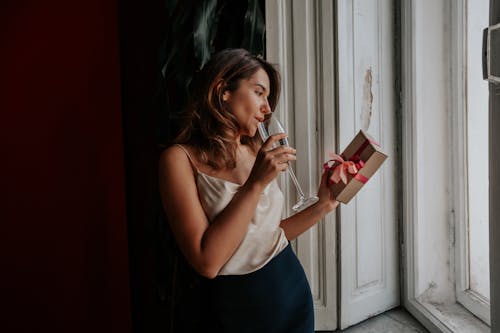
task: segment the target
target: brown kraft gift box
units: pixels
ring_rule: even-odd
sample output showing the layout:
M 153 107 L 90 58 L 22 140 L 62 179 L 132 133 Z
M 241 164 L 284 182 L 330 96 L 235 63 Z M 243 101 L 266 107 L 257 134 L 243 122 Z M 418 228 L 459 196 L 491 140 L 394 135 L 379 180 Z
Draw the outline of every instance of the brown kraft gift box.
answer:
M 379 168 L 385 160 L 387 156 L 381 149 L 378 143 L 369 135 L 361 129 L 340 156 L 332 154 L 333 159 L 325 163 L 325 168 L 329 169 L 330 171 L 328 180 L 331 192 L 337 201 L 347 204 L 358 192 Z

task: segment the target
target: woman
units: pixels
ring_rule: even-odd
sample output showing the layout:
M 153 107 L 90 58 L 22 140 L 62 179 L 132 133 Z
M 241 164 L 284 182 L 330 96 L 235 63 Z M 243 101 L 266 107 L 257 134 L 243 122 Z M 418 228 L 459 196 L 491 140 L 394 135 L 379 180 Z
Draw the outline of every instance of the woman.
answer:
M 326 185 L 326 173 L 322 177 L 317 203 L 281 221 L 284 199 L 277 185 L 276 177 L 287 169 L 289 161 L 295 160 L 295 149 L 283 145 L 273 149 L 273 144 L 284 138 L 285 134 L 273 135 L 262 145 L 256 135 L 258 124 L 271 115 L 277 104 L 280 88 L 280 75 L 268 62 L 241 49 L 219 51 L 206 65 L 200 73 L 190 104 L 185 113 L 184 125 L 174 144 L 161 154 L 159 169 L 162 202 L 172 230 L 181 251 L 192 267 L 201 275 L 207 278 L 212 316 L 220 332 L 312 333 L 314 329 L 313 305 L 310 289 L 304 272 L 288 243 L 307 230 L 338 205 Z

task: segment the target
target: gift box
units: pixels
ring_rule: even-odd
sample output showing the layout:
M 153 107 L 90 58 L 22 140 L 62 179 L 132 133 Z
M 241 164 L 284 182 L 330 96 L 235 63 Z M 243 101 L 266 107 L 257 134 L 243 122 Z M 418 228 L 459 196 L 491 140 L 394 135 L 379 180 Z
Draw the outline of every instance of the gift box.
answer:
M 329 170 L 328 185 L 332 193 L 336 200 L 345 204 L 349 202 L 380 167 L 387 157 L 387 156 L 381 149 L 380 145 L 369 135 L 361 129 L 345 149 L 341 155 L 331 153 L 331 159 L 324 164 L 324 168 Z

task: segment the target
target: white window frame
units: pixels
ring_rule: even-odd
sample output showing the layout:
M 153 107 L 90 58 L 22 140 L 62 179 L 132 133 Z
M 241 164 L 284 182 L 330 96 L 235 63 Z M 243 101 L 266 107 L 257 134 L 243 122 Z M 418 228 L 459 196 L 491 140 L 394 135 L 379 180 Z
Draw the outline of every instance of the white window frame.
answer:
M 489 323 L 488 312 L 473 294 L 467 291 L 468 285 L 466 270 L 467 266 L 466 230 L 467 212 L 467 184 L 466 153 L 465 72 L 466 64 L 465 25 L 466 19 L 465 0 L 446 0 L 438 1 L 442 12 L 450 15 L 428 15 L 430 2 L 413 0 L 401 1 L 402 23 L 402 129 L 403 209 L 403 250 L 404 286 L 403 291 L 405 307 L 432 332 L 489 332 L 489 328 L 460 304 L 465 304 L 484 320 Z M 432 193 L 424 192 L 432 187 L 432 181 L 421 167 L 423 163 L 431 163 L 425 150 L 434 149 L 423 145 L 424 133 L 428 142 L 434 140 L 449 140 L 448 151 L 441 150 L 444 162 L 450 171 L 444 190 L 449 194 L 448 200 L 439 197 L 441 208 L 434 208 L 431 213 L 422 211 L 422 207 L 431 207 Z M 440 234 L 442 241 L 449 245 L 449 252 L 440 247 L 435 255 L 447 258 L 448 267 L 443 267 L 441 272 L 437 271 L 433 272 L 441 283 L 448 280 L 449 284 L 436 286 L 430 283 L 427 290 L 423 291 L 423 271 L 422 260 L 427 260 L 418 256 L 427 254 L 422 250 L 428 244 L 422 236 L 429 227 L 429 215 L 442 232 L 443 224 L 448 223 L 448 235 Z M 436 133 L 431 130 L 423 131 L 421 126 L 433 115 L 425 114 L 427 103 L 419 93 L 426 84 L 435 84 L 446 93 L 439 102 L 449 124 L 444 133 Z M 441 38 L 428 34 L 422 39 L 422 24 L 432 24 L 443 27 L 449 27 L 448 34 L 449 45 L 443 45 L 442 49 L 448 54 L 448 60 L 443 60 L 446 55 L 436 53 L 436 59 L 449 69 L 433 72 L 428 70 L 420 57 L 422 50 Z M 443 117 L 442 113 L 435 118 Z
M 453 165 L 452 190 L 453 198 L 455 233 L 455 265 L 456 293 L 457 301 L 490 326 L 490 305 L 488 300 L 470 289 L 469 273 L 470 269 L 468 239 L 469 228 L 468 197 L 468 174 L 466 162 L 468 158 L 467 149 L 467 55 L 468 50 L 467 41 L 467 0 L 456 0 L 451 3 L 452 41 L 451 49 L 452 55 L 452 83 L 450 95 L 459 97 L 450 99 L 453 112 L 451 111 L 453 152 Z

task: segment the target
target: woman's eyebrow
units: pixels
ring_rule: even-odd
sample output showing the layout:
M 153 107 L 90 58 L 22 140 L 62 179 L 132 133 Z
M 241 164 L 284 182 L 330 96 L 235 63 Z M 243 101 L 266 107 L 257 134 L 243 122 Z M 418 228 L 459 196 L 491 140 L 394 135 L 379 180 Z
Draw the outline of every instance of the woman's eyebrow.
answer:
M 267 91 L 267 89 L 264 85 L 259 83 L 255 83 L 255 85 L 260 87 L 265 91 Z

